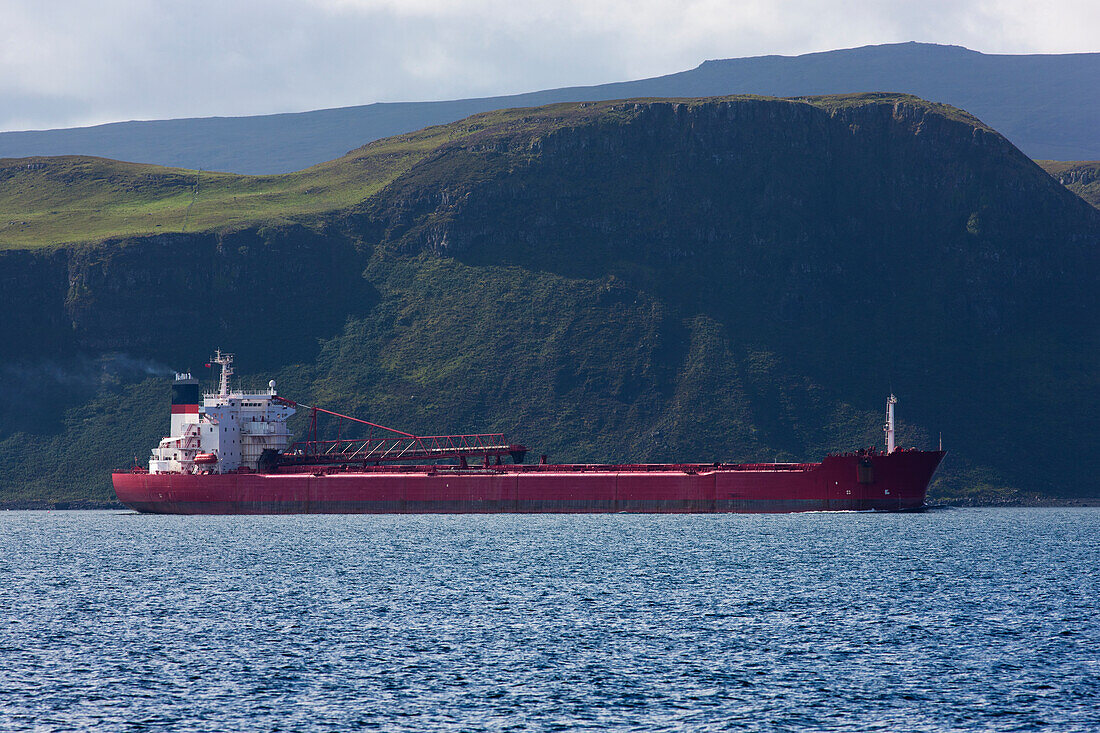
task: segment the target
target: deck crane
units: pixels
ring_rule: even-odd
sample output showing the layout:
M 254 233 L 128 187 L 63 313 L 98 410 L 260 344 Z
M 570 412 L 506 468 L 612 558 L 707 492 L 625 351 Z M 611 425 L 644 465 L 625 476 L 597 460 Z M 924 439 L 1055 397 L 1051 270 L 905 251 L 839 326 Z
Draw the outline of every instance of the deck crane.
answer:
M 513 463 L 522 463 L 527 450 L 523 445 L 509 443 L 503 434 L 481 434 L 420 436 L 315 406 L 303 405 L 281 396 L 275 396 L 274 399 L 291 407 L 310 411 L 310 421 L 304 439 L 294 443 L 278 457 L 278 465 L 364 465 L 408 461 L 458 460 L 465 467 L 471 457 L 481 458 L 486 467 L 494 461 L 499 464 L 503 456 L 511 456 Z M 323 439 L 318 438 L 318 417 L 321 413 L 339 420 L 367 426 L 369 430 L 366 437 Z

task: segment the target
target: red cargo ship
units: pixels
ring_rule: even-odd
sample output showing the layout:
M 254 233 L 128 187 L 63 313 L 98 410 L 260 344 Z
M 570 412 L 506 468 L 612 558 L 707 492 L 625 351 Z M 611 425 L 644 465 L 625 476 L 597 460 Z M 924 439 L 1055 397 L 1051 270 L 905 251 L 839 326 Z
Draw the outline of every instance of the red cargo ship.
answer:
M 184 514 L 413 513 L 683 513 L 865 510 L 908 511 L 922 509 L 929 481 L 945 452 L 908 450 L 894 446 L 894 396 L 887 402 L 886 447 L 828 456 L 818 463 L 696 464 L 553 464 L 523 465 L 525 447 L 507 442 L 503 435 L 417 436 L 314 407 L 306 440 L 291 444 L 285 420 L 301 406 L 276 394 L 274 381 L 264 392 L 230 391 L 232 355 L 218 353 L 213 360 L 222 367 L 219 393 L 206 394 L 200 407 L 198 382 L 188 374 L 178 374 L 173 389 L 171 434 L 153 450 L 148 467 L 112 474 L 118 500 L 139 512 Z M 359 426 L 365 437 L 319 440 L 316 433 L 319 413 Z

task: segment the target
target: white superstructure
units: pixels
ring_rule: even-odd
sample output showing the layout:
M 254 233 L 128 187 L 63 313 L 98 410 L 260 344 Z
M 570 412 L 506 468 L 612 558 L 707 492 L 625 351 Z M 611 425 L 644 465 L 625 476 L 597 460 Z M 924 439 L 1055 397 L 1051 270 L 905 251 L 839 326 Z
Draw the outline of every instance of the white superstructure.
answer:
M 292 437 L 285 422 L 296 410 L 276 399 L 275 381 L 270 381 L 265 392 L 248 392 L 230 389 L 233 357 L 218 350 L 212 362 L 221 367 L 218 393 L 205 393 L 199 406 L 199 383 L 189 373 L 177 374 L 173 387 L 171 435 L 162 439 L 150 456 L 149 473 L 227 473 L 242 468 L 257 470 L 263 450 L 283 451 L 290 443 Z

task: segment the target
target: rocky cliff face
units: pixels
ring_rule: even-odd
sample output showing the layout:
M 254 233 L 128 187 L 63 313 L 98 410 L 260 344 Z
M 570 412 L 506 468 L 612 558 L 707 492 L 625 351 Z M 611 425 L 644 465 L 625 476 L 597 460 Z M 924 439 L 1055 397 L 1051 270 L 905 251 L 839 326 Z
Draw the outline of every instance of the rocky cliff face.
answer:
M 57 249 L 45 252 L 0 251 L 0 269 L 4 278 L 0 304 L 8 316 L 0 327 L 0 356 L 7 361 L 33 357 L 65 358 L 75 355 L 126 351 L 183 363 L 197 362 L 213 340 L 237 342 L 248 357 L 262 363 L 281 363 L 307 357 L 315 352 L 315 331 L 328 332 L 341 324 L 347 315 L 370 307 L 370 287 L 359 277 L 364 259 L 348 238 L 300 227 L 249 229 L 224 233 L 170 234 Z
M 1070 190 L 1095 207 L 1100 208 L 1100 161 L 1045 161 L 1037 161 L 1041 167 Z
M 86 403 L 102 389 L 153 375 L 170 378 L 172 369 L 199 371 L 214 345 L 233 345 L 244 362 L 273 368 L 315 357 L 320 337 L 338 330 L 348 316 L 369 311 L 377 296 L 360 275 L 365 258 L 349 238 L 297 226 L 229 232 L 163 235 L 41 251 L 0 251 L 0 308 L 4 314 L 0 328 L 0 440 L 23 432 L 14 449 L 60 429 L 65 412 Z M 122 436 L 102 437 L 106 445 Z M 136 447 L 122 452 L 131 456 Z
M 428 251 L 482 266 L 497 262 L 582 279 L 612 274 L 629 287 L 653 294 L 685 316 L 702 314 L 715 320 L 734 343 L 767 343 L 800 374 L 867 405 L 890 384 L 905 386 L 928 406 L 920 421 L 946 429 L 950 445 L 1005 467 L 1054 443 L 1076 454 L 1072 463 L 1025 459 L 1009 470 L 1023 482 L 1070 488 L 1087 482 L 1084 466 L 1097 467 L 1087 445 L 1097 437 L 1078 395 L 1097 393 L 1096 376 L 1083 367 L 1097 351 L 1098 216 L 997 134 L 971 119 L 944 113 L 918 100 L 823 106 L 776 101 L 622 104 L 616 122 L 566 127 L 541 136 L 523 134 L 455 145 L 366 206 L 361 231 L 399 252 Z M 432 177 L 439 168 L 450 172 L 446 181 Z
M 213 347 L 236 348 L 247 370 L 295 381 L 294 393 L 418 430 L 509 430 L 542 451 L 570 460 L 816 458 L 821 451 L 878 442 L 879 403 L 891 388 L 902 396 L 910 443 L 930 444 L 942 428 L 955 462 L 946 489 L 980 482 L 1054 492 L 1097 493 L 1096 431 L 1084 408 L 1100 394 L 1096 369 L 1100 215 L 989 129 L 960 112 L 907 97 L 883 96 L 802 102 L 759 99 L 626 102 L 552 107 L 443 146 L 362 205 L 329 218 L 325 225 L 155 237 L 34 253 L 3 252 L 4 360 L 56 363 L 120 352 L 179 366 L 199 363 Z M 64 453 L 76 430 L 114 431 L 128 408 L 158 410 L 154 383 L 100 384 L 51 407 L 53 420 L 42 422 L 0 412 L 2 447 L 9 463 L 30 435 L 44 436 Z M 144 453 L 157 429 L 133 437 L 121 454 Z M 34 476 L 34 462 L 25 450 L 14 475 Z

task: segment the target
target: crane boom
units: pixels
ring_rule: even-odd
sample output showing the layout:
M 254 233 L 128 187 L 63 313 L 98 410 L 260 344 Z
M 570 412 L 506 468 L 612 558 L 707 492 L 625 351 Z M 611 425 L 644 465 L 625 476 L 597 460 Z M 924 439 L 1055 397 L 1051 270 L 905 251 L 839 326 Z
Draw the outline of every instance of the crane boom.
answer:
M 315 406 L 303 405 L 277 395 L 275 399 L 290 406 L 310 410 L 311 419 L 305 440 L 295 442 L 279 456 L 279 465 L 304 465 L 371 464 L 410 461 L 429 461 L 458 459 L 465 465 L 467 457 L 481 457 L 488 466 L 490 461 L 508 455 L 517 463 L 521 463 L 527 450 L 524 446 L 509 443 L 503 433 L 479 434 L 420 436 Z M 325 414 L 341 420 L 368 426 L 371 430 L 366 437 L 319 439 L 317 435 L 317 414 Z M 374 430 L 382 431 L 383 435 L 375 436 Z

